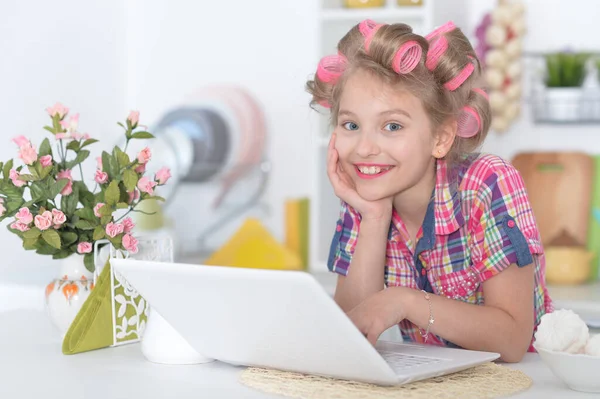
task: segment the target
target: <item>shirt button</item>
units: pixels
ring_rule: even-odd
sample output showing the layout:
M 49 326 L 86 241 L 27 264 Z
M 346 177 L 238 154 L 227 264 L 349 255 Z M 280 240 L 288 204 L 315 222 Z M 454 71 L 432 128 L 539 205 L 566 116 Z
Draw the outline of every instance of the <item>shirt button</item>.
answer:
M 426 274 L 426 270 L 423 268 L 421 272 L 421 273 L 424 277 Z
M 514 228 L 515 226 L 515 222 L 513 220 L 509 220 L 508 223 L 507 222 L 509 228 Z
M 336 231 L 339 232 L 342 230 L 342 226 L 338 224 L 336 228 Z

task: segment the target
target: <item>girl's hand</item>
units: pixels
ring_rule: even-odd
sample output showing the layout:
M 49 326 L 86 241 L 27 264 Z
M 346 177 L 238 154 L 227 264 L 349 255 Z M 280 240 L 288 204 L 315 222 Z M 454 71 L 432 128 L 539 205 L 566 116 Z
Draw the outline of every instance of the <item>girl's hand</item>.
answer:
M 336 136 L 333 132 L 328 148 L 327 173 L 334 190 L 335 195 L 358 211 L 361 215 L 362 219 L 382 220 L 391 216 L 392 212 L 392 201 L 393 197 L 387 197 L 383 199 L 375 201 L 368 201 L 362 198 L 356 190 L 356 186 L 348 174 L 343 170 L 339 161 L 339 154 L 335 147 L 335 142 Z
M 382 290 L 376 293 L 351 310 L 347 315 L 356 326 L 366 337 L 371 344 L 375 345 L 380 335 L 389 328 L 399 323 L 406 318 L 406 313 L 409 289 L 404 287 L 393 287 Z

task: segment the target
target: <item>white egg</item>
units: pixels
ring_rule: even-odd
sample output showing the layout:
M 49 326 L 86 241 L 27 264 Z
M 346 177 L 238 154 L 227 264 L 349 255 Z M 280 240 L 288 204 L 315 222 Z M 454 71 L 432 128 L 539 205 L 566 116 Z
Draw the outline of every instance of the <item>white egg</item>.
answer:
M 520 83 L 513 83 L 507 87 L 504 91 L 508 99 L 512 101 L 516 100 L 520 98 L 522 93 L 522 87 Z
M 502 70 L 504 70 L 508 64 L 508 60 L 504 51 L 496 49 L 492 49 L 487 52 L 485 56 L 485 62 L 486 66 Z
M 493 23 L 503 26 L 508 26 L 511 21 L 511 18 L 513 14 L 511 7 L 500 6 L 492 11 L 491 16 Z
M 523 36 L 526 32 L 526 22 L 524 18 L 520 17 L 512 21 L 509 26 L 516 36 Z
M 506 54 L 509 59 L 515 59 L 519 57 L 520 57 L 522 50 L 522 40 L 518 39 L 519 38 L 515 38 L 511 40 L 506 44 L 505 49 Z
M 517 60 L 512 62 L 508 65 L 507 71 L 506 71 L 509 78 L 514 81 L 515 80 L 519 79 L 521 77 L 522 69 L 521 61 Z
M 487 44 L 494 47 L 498 47 L 503 45 L 505 43 L 507 34 L 506 28 L 500 25 L 493 24 L 488 27 L 486 31 L 485 38 Z
M 488 85 L 491 89 L 499 89 L 502 87 L 504 80 L 504 74 L 500 71 L 496 69 L 492 68 L 488 68 L 485 72 L 485 79 Z
M 589 329 L 585 322 L 572 310 L 560 309 L 550 313 L 544 314 L 541 319 L 535 334 L 535 341 L 536 345 L 546 350 L 573 353 L 583 353 L 589 338 Z
M 490 107 L 494 114 L 503 114 L 507 103 L 507 97 L 503 92 L 494 90 L 489 95 L 489 99 Z

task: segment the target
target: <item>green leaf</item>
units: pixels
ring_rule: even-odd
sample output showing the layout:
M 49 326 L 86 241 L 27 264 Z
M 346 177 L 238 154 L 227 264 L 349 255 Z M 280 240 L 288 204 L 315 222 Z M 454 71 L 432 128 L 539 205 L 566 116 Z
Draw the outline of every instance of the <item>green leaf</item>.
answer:
M 82 219 L 89 221 L 96 222 L 97 219 L 94 213 L 93 209 L 87 208 L 79 208 L 74 214 Z
M 120 122 L 117 122 L 117 124 L 126 130 L 128 129 Z
M 112 221 L 112 215 L 107 215 L 109 216 L 102 216 L 101 219 L 101 223 L 102 225 L 106 225 Z
M 163 197 L 159 196 L 153 196 L 148 199 L 158 200 L 156 201 L 166 202 L 166 201 Z
M 51 185 L 49 191 L 49 196 L 47 196 L 51 199 L 54 199 L 67 185 L 69 183 L 69 179 L 59 179 L 59 180 L 52 184 Z
M 55 132 L 53 128 L 49 126 L 44 126 L 43 128 L 53 134 L 55 134 Z
M 94 256 L 93 252 L 89 253 L 84 255 L 84 264 L 87 270 L 92 273 L 95 271 Z
M 111 216 L 114 210 L 113 209 L 111 206 L 105 204 L 105 205 L 101 207 L 98 211 L 101 216 Z
M 75 223 L 75 227 L 82 230 L 91 230 L 95 229 L 96 225 L 97 224 L 90 221 L 81 219 Z
M 60 234 L 64 246 L 66 247 L 76 242 L 78 238 L 77 234 L 73 232 L 64 232 Z
M 72 254 L 72 252 L 68 250 L 62 249 L 64 250 L 61 250 L 52 255 L 53 259 L 62 259 L 66 258 Z
M 149 132 L 145 131 L 135 132 L 131 137 L 134 139 L 152 139 L 156 137 Z
M 118 172 L 118 168 L 117 161 L 110 154 L 103 150 L 102 155 L 103 171 L 104 171 L 108 174 L 110 179 L 114 179 L 117 176 Z
M 2 173 L 4 164 L 3 162 L 0 162 L 0 175 Z
M 41 234 L 42 233 L 37 227 L 33 227 L 33 228 L 23 233 L 23 237 L 26 238 L 33 238 L 37 239 Z
M 105 192 L 105 200 L 108 205 L 113 206 L 117 204 L 119 200 L 120 196 L 120 192 L 118 182 L 119 181 L 113 180 L 109 185 Z
M 50 198 L 53 198 L 57 195 L 50 197 L 49 195 L 50 193 L 45 188 L 40 182 L 35 182 L 31 184 L 30 189 L 31 198 L 36 202 L 44 201 Z
M 78 141 L 73 140 L 67 145 L 67 149 L 70 150 L 72 150 L 76 152 L 79 151 L 80 147 L 80 145 Z
M 41 255 L 52 255 L 58 252 L 58 249 L 55 248 L 49 245 L 44 241 L 43 240 L 39 240 L 36 247 L 37 247 L 37 251 L 36 252 Z
M 61 239 L 59 234 L 54 230 L 46 230 L 42 233 L 42 237 L 46 243 L 47 243 L 51 246 L 57 249 L 61 249 Z
M 31 174 L 22 174 L 19 176 L 19 180 L 26 181 L 26 182 L 35 181 L 39 179 Z
M 113 155 L 117 160 L 119 167 L 119 168 L 123 168 L 129 164 L 130 162 L 129 156 L 125 153 L 118 147 L 115 147 L 113 151 Z
M 125 209 L 129 208 L 129 204 L 123 202 L 119 202 L 116 207 L 118 208 L 116 209 Z
M 16 211 L 23 206 L 23 202 L 22 198 L 17 200 L 12 199 L 8 201 L 7 200 L 6 207 L 7 214 L 10 214 Z
M 105 230 L 103 226 L 97 226 L 94 231 L 93 234 L 93 240 L 96 241 L 103 239 L 105 236 Z
M 50 143 L 48 139 L 47 138 L 42 141 L 42 142 L 39 149 L 39 155 L 40 157 L 48 155 L 52 155 L 52 152 Z
M 73 215 L 76 210 L 78 202 L 79 194 L 77 187 L 74 187 L 72 193 L 67 196 L 62 196 L 61 205 L 61 210 L 67 215 Z
M 82 151 L 78 152 L 76 157 L 74 160 L 67 162 L 66 167 L 67 169 L 71 169 L 80 164 L 84 161 L 89 157 L 90 153 L 88 150 L 80 150 Z
M 85 147 L 95 143 L 99 141 L 95 139 L 88 139 L 84 141 L 80 148 L 83 149 Z
M 50 173 L 53 169 L 53 166 L 49 165 L 51 166 L 43 167 L 42 169 L 40 175 L 39 173 L 39 178 L 42 180 L 46 178 Z
M 30 238 L 24 238 L 23 241 L 23 248 L 26 250 L 32 250 L 36 249 L 36 245 L 38 240 L 38 237 L 34 237 Z
M 120 234 L 113 238 L 109 237 L 107 237 L 108 239 L 113 245 L 114 246 L 118 248 L 121 248 L 122 244 L 122 240 L 123 234 Z
M 4 180 L 5 182 L 8 181 L 10 173 L 10 171 L 13 167 L 13 163 L 14 163 L 12 159 L 10 159 L 4 166 L 3 170 L 4 176 Z
M 134 171 L 130 169 L 126 169 L 123 174 L 123 181 L 126 188 L 130 192 L 134 190 L 138 182 L 138 174 Z

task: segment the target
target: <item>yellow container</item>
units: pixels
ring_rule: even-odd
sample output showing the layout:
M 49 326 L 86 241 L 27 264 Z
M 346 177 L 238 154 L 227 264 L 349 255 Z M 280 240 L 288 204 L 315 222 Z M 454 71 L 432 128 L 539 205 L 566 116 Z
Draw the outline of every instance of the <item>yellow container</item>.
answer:
M 380 7 L 384 6 L 385 2 L 385 0 L 344 0 L 344 6 L 348 8 L 363 8 Z
M 423 4 L 423 0 L 397 0 L 397 4 L 400 6 L 422 6 Z
M 548 284 L 567 285 L 574 285 L 586 283 L 589 280 L 591 271 L 591 264 L 594 254 L 588 251 L 583 247 L 567 247 L 551 246 L 545 249 L 546 265 L 546 280 Z

